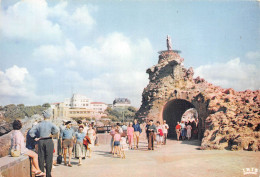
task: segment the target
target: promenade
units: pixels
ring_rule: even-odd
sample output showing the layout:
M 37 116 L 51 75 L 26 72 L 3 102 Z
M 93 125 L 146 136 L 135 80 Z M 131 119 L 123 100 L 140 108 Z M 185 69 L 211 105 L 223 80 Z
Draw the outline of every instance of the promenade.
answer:
M 234 177 L 244 176 L 243 169 L 248 168 L 256 168 L 260 171 L 260 152 L 239 151 L 217 150 L 198 150 L 199 141 L 185 141 L 167 140 L 167 145 L 156 148 L 154 151 L 147 151 L 147 141 L 141 141 L 138 150 L 130 150 L 126 151 L 126 159 L 121 159 L 113 156 L 109 153 L 110 149 L 109 145 L 96 146 L 92 157 L 85 160 L 83 160 L 83 165 L 77 167 L 78 159 L 72 159 L 72 163 L 73 167 L 67 167 L 62 164 L 53 168 L 53 176 L 56 177 L 132 177 L 175 177 L 189 177 L 193 176 L 198 177 Z M 248 177 L 250 176 L 259 177 L 259 171 L 256 175 L 245 175 Z

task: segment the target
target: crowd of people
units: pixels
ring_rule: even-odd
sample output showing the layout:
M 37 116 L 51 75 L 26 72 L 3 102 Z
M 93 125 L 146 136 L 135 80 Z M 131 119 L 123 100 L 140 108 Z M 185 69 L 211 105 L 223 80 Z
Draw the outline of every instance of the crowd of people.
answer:
M 193 129 L 193 134 L 196 135 L 197 133 L 197 125 L 193 125 L 197 123 L 193 122 L 187 122 L 181 121 L 181 123 L 179 122 L 177 122 L 177 124 L 175 128 L 177 137 L 178 142 L 179 141 L 181 137 L 182 140 L 185 140 L 187 138 L 189 140 L 190 140 L 192 136 L 192 131 Z
M 28 130 L 26 137 L 26 141 L 20 129 L 22 128 L 22 124 L 20 120 L 15 120 L 13 123 L 13 129 L 11 141 L 11 149 L 19 149 L 20 154 L 27 155 L 31 158 L 32 172 L 37 176 L 44 176 L 51 177 L 51 172 L 54 165 L 59 164 L 63 161 L 65 166 L 72 167 L 71 159 L 74 157 L 78 159 L 78 166 L 82 165 L 82 160 L 88 157 L 91 158 L 92 153 L 94 146 L 97 142 L 96 130 L 93 124 L 84 124 L 79 119 L 76 126 L 73 126 L 71 121 L 63 120 L 63 124 L 59 127 L 58 127 L 50 121 L 51 113 L 45 110 L 43 113 L 44 120 L 37 123 L 35 122 L 30 130 Z M 154 150 L 155 144 L 154 142 L 157 142 L 157 147 L 159 147 L 166 144 L 166 141 L 169 127 L 164 120 L 162 125 L 158 120 L 155 125 L 152 119 L 148 123 L 140 125 L 136 118 L 133 122 L 125 123 L 121 126 L 119 122 L 114 126 L 112 126 L 110 131 L 111 139 L 111 151 L 112 156 L 123 158 L 127 158 L 125 151 L 130 150 L 135 150 L 139 148 L 139 141 L 142 131 L 145 130 L 146 135 L 148 142 L 148 150 Z M 56 149 L 57 151 L 57 160 L 53 160 L 53 155 Z M 53 138 L 57 139 L 57 148 L 54 148 Z
M 115 156 L 122 157 L 120 158 L 125 158 L 125 151 L 128 150 L 135 150 L 139 148 L 139 142 L 140 134 L 142 133 L 142 129 L 140 124 L 138 122 L 136 118 L 133 122 L 129 122 L 127 127 L 125 124 L 121 127 L 119 123 L 118 122 L 116 126 L 112 126 L 110 133 L 111 137 L 111 149 L 110 153 L 111 153 Z M 165 120 L 164 121 L 162 125 L 161 125 L 159 121 L 156 122 L 156 126 L 153 121 L 154 120 L 150 120 L 145 126 L 146 135 L 148 143 L 148 150 L 154 150 L 154 141 L 158 142 L 157 143 L 157 147 L 159 147 L 166 144 L 166 141 L 169 127 Z
M 32 172 L 36 176 L 42 176 L 51 177 L 51 173 L 53 166 L 60 162 L 57 161 L 62 161 L 62 154 L 64 159 L 64 165 L 72 167 L 71 160 L 73 153 L 74 157 L 79 159 L 78 165 L 82 165 L 82 159 L 86 159 L 88 151 L 88 156 L 90 159 L 95 143 L 97 143 L 96 132 L 94 124 L 83 124 L 81 120 L 77 121 L 77 126 L 72 126 L 72 122 L 70 121 L 63 120 L 63 124 L 59 128 L 54 124 L 50 120 L 52 115 L 50 111 L 44 111 L 43 114 L 44 120 L 39 122 L 35 122 L 30 130 L 27 131 L 26 137 L 26 141 L 21 131 L 22 125 L 21 120 L 15 120 L 13 123 L 13 131 L 11 137 L 11 146 L 10 150 L 11 154 L 16 154 L 16 156 L 22 155 L 26 155 L 30 157 L 32 166 Z M 57 160 L 53 160 L 53 155 L 55 151 L 53 139 L 55 136 L 58 140 L 57 151 L 58 156 Z M 67 160 L 67 154 L 68 156 L 68 163 Z M 19 152 L 19 155 L 16 153 Z

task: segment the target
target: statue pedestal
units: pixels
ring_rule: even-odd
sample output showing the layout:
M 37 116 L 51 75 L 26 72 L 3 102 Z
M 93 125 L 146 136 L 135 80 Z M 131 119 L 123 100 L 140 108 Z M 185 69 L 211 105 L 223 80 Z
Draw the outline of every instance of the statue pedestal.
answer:
M 159 59 L 158 63 L 160 63 L 170 58 L 173 58 L 179 56 L 178 54 L 182 52 L 178 50 L 164 50 L 166 51 L 161 51 L 157 52 L 161 55 L 159 55 Z

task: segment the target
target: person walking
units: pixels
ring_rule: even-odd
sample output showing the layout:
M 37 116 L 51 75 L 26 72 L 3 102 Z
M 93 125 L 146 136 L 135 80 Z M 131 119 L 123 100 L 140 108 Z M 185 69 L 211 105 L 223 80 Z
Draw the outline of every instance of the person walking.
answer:
M 62 155 L 63 154 L 62 143 L 62 139 L 61 135 L 63 131 L 66 127 L 65 122 L 66 124 L 67 120 L 62 120 L 62 123 L 59 127 L 59 136 L 57 146 L 57 153 L 58 155 Z
M 157 147 L 158 145 L 160 147 L 163 141 L 163 133 L 162 126 L 161 126 L 159 121 L 157 121 L 156 131 L 157 129 L 156 134 Z
M 135 149 L 138 148 L 139 140 L 140 133 L 142 132 L 141 127 L 140 129 L 140 125 L 137 121 L 137 119 L 135 119 L 134 122 L 133 126 L 134 130 L 133 139 L 134 137 L 134 145 Z
M 152 119 L 151 121 L 150 119 L 148 128 L 149 136 L 148 150 L 154 150 L 154 138 L 156 130 L 156 126 L 154 124 Z
M 113 141 L 114 145 L 114 150 L 113 155 L 116 156 L 116 154 L 121 157 L 120 144 L 121 135 L 120 134 L 118 129 L 116 129 L 115 132 L 114 139 L 114 143 Z
M 125 151 L 129 150 L 128 149 L 128 146 L 126 142 L 126 133 L 124 133 L 121 135 L 120 144 L 120 154 L 121 158 L 124 158 L 124 160 L 126 156 L 125 155 Z
M 123 130 L 121 126 L 120 127 L 120 123 L 117 123 L 116 126 L 116 128 L 119 132 L 121 135 L 123 132 Z
M 128 127 L 127 128 L 127 134 L 129 146 L 130 149 L 134 148 L 132 147 L 133 139 L 134 130 L 133 126 L 132 128 L 133 124 L 134 123 L 130 122 Z
M 127 128 L 126 123 L 123 123 L 122 128 L 124 134 L 126 135 L 127 134 L 127 130 L 128 126 Z
M 92 152 L 94 147 L 95 137 L 96 136 L 95 131 L 92 126 L 91 124 L 89 127 L 89 130 L 87 131 L 87 135 L 89 138 L 91 142 L 92 143 L 88 145 L 88 149 L 87 149 L 89 152 L 89 158 L 91 158 Z
M 181 128 L 181 132 L 182 140 L 185 140 L 186 132 L 186 126 L 184 122 L 185 121 L 181 121 L 181 125 L 180 123 Z
M 50 121 L 52 114 L 50 109 L 43 111 L 43 114 L 44 120 L 39 123 L 31 129 L 30 133 L 29 133 L 32 138 L 35 138 L 36 141 L 38 141 L 38 156 L 39 166 L 42 172 L 43 171 L 44 173 L 44 164 L 46 164 L 46 177 L 51 177 L 51 173 L 53 162 L 53 158 L 54 144 L 51 135 L 53 135 L 57 134 L 59 130 L 58 127 L 51 122 Z
M 164 120 L 163 123 L 162 127 L 163 129 L 163 144 L 166 145 L 166 143 L 168 132 L 169 126 L 166 122 L 166 120 Z
M 112 126 L 110 131 L 111 139 L 111 151 L 112 155 L 114 151 L 114 138 L 115 132 L 115 128 L 116 127 Z
M 147 122 L 145 127 L 147 140 L 147 141 L 149 145 L 149 134 L 148 127 L 150 126 L 149 121 Z
M 177 122 L 177 124 L 175 128 L 177 137 L 178 142 L 180 137 L 181 131 L 181 127 L 179 122 Z
M 188 123 L 187 127 L 186 125 L 187 133 L 187 137 L 189 141 L 191 137 L 191 135 L 192 125 L 191 127 L 190 123 Z
M 75 141 L 76 147 L 76 155 L 75 155 L 78 159 L 79 157 L 79 164 L 78 164 L 79 166 L 82 165 L 82 159 L 85 155 L 86 148 L 85 147 L 83 144 L 83 139 L 84 139 L 86 135 L 83 131 L 84 130 L 84 126 L 82 125 L 79 126 L 79 131 L 75 133 L 76 143 Z
M 66 126 L 67 127 L 63 130 L 61 135 L 62 139 L 63 154 L 64 158 L 64 165 L 67 166 L 72 167 L 71 162 L 72 152 L 74 141 L 74 136 L 75 132 L 73 128 L 71 126 L 71 121 L 67 121 L 65 124 Z M 66 157 L 67 155 L 67 151 L 69 154 L 69 162 L 67 165 Z

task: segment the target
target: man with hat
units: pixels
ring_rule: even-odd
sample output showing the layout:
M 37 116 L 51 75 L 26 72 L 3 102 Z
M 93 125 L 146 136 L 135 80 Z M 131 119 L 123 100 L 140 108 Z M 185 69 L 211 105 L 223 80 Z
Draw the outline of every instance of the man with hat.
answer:
M 31 137 L 38 141 L 38 156 L 39 166 L 42 172 L 43 171 L 44 173 L 44 163 L 46 163 L 46 177 L 51 177 L 51 173 L 53 161 L 53 156 L 54 144 L 51 135 L 57 134 L 58 133 L 58 129 L 56 125 L 55 125 L 51 122 L 50 121 L 51 115 L 52 117 L 51 109 L 49 109 L 44 111 L 43 110 L 43 114 L 44 120 L 39 123 L 31 129 L 30 134 Z
M 72 150 L 74 142 L 74 136 L 75 132 L 73 128 L 71 126 L 71 121 L 68 121 L 65 123 L 66 127 L 62 132 L 61 135 L 62 140 L 61 144 L 62 144 L 64 160 L 64 164 L 67 166 L 72 167 L 71 162 L 70 164 L 72 155 Z M 69 163 L 67 164 L 66 160 L 67 150 L 69 154 Z
M 60 136 L 62 133 L 62 132 L 65 128 L 65 126 L 66 128 L 65 123 L 68 121 L 64 119 L 63 118 L 62 123 L 59 127 L 59 136 L 58 143 L 57 147 L 58 145 L 57 149 L 57 153 L 58 155 L 62 155 L 63 154 L 62 147 L 62 143 L 61 145 L 62 139 L 62 137 Z

